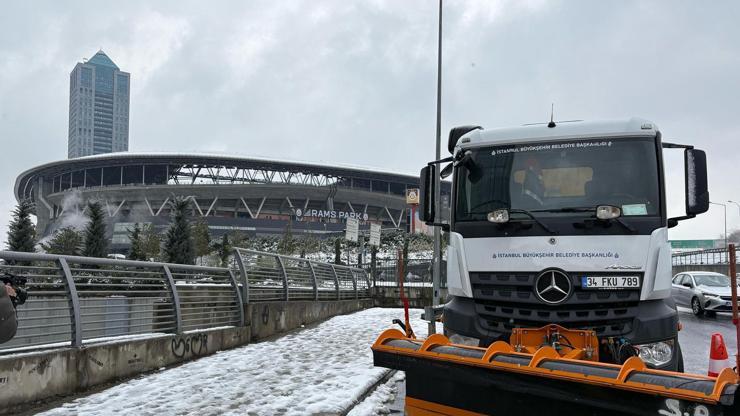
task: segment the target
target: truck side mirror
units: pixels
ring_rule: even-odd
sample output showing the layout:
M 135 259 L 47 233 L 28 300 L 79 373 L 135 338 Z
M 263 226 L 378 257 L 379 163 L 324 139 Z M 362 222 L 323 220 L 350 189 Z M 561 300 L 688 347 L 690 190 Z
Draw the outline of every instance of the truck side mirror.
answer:
M 706 155 L 704 151 L 695 149 L 686 149 L 684 154 L 685 172 L 685 181 L 686 211 L 687 215 L 697 215 L 706 212 L 709 207 L 709 196 L 707 178 L 707 172 Z
M 436 165 L 431 164 L 421 169 L 420 174 L 420 187 L 419 210 L 422 221 L 426 223 L 433 223 L 435 219 L 435 202 L 434 198 L 435 192 L 435 187 Z

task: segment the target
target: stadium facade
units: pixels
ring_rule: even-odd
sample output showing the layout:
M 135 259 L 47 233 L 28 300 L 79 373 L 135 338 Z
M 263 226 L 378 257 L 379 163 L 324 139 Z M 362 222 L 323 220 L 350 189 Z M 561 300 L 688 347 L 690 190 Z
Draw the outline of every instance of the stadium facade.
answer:
M 40 237 L 51 235 L 57 228 L 78 225 L 88 200 L 101 201 L 107 214 L 114 250 L 121 251 L 128 247 L 128 231 L 134 223 L 150 223 L 162 231 L 169 221 L 169 202 L 177 196 L 191 200 L 193 215 L 205 219 L 213 237 L 237 230 L 250 236 L 282 234 L 289 223 L 294 234 L 332 235 L 342 231 L 347 218 L 358 218 L 363 229 L 376 222 L 386 228 L 406 228 L 409 223 L 409 207 L 406 203 L 406 190 L 419 187 L 418 176 L 348 166 L 222 155 L 159 153 L 112 153 L 51 162 L 29 169 L 18 176 L 15 185 L 15 195 L 18 200 L 28 198 L 34 200 Z M 449 199 L 449 184 L 442 183 L 443 204 Z

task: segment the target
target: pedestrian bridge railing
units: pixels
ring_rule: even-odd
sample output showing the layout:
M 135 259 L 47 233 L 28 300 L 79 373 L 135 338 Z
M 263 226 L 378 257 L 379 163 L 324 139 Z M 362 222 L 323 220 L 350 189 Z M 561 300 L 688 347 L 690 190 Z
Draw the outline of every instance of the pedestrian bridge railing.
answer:
M 63 346 L 80 347 L 84 345 L 132 336 L 136 337 L 186 333 L 195 330 L 228 326 L 245 326 L 245 303 L 265 301 L 324 300 L 370 298 L 370 281 L 364 271 L 343 266 L 315 262 L 297 258 L 235 248 L 235 263 L 238 267 L 230 268 L 197 266 L 163 263 L 0 251 L 0 275 L 6 272 L 26 279 L 27 301 L 17 308 L 18 329 L 15 338 L 0 345 L 0 354 Z
M 305 300 L 333 300 L 367 298 L 371 296 L 370 290 L 371 284 L 368 274 L 362 269 L 299 258 L 245 249 L 234 248 L 235 259 L 240 275 L 248 284 L 243 286 L 242 296 L 246 301 Z

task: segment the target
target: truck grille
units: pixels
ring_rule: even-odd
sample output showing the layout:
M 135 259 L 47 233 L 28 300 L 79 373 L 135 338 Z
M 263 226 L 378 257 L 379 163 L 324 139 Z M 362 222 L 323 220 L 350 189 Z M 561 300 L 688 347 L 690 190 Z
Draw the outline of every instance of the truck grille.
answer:
M 477 316 L 482 327 L 493 332 L 510 333 L 514 327 L 540 327 L 550 323 L 556 323 L 572 329 L 594 329 L 598 336 L 615 336 L 631 332 L 633 319 L 636 315 L 640 294 L 640 289 L 606 290 L 586 290 L 581 287 L 580 277 L 587 274 L 591 276 L 639 276 L 642 282 L 642 273 L 602 273 L 594 272 L 582 273 L 576 272 L 568 273 L 573 287 L 573 292 L 565 302 L 554 306 L 543 303 L 536 297 L 533 289 L 535 280 L 539 273 L 506 272 L 485 273 L 475 272 L 470 275 Z

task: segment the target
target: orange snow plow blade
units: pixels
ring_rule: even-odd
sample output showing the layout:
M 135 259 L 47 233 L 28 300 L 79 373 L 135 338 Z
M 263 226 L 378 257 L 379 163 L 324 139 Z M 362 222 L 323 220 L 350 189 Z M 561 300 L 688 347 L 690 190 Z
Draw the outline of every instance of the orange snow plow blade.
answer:
M 724 369 L 717 378 L 649 369 L 638 357 L 631 357 L 622 365 L 595 362 L 586 352 L 592 346 L 589 331 L 568 331 L 563 328 L 550 326 L 511 335 L 513 345 L 500 341 L 483 348 L 451 344 L 445 336 L 436 334 L 422 340 L 408 338 L 398 329 L 385 330 L 372 346 L 375 365 L 404 371 L 406 375 L 406 412 L 410 415 L 467 415 L 482 414 L 505 415 L 513 414 L 624 415 L 698 415 L 707 416 L 740 414 L 740 394 L 737 375 L 730 369 Z M 531 342 L 551 330 L 562 331 L 569 338 L 582 338 L 583 342 L 561 351 L 549 346 L 532 349 Z M 585 332 L 582 337 L 573 333 Z M 524 335 L 531 336 L 526 343 Z

